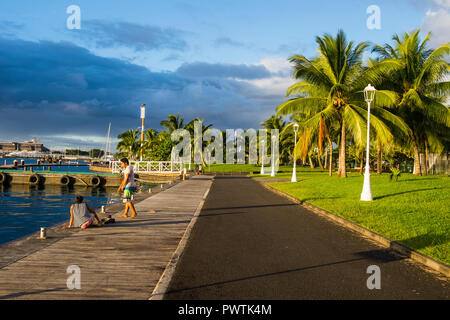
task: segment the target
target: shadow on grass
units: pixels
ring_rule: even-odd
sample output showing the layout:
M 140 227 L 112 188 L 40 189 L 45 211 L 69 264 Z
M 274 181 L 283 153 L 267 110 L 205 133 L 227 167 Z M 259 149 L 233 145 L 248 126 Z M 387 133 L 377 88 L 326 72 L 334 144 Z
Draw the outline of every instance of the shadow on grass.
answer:
M 413 179 L 415 178 L 409 179 L 411 178 L 406 179 L 402 179 L 401 176 L 397 182 L 403 182 L 414 181 L 431 180 L 439 180 L 439 178 L 435 177 L 429 177 L 423 178 L 417 179 L 419 178 Z
M 316 197 L 304 199 L 299 199 L 302 203 L 304 202 L 308 202 L 312 200 L 328 200 L 341 199 L 344 197 L 339 197 L 336 196 L 332 197 Z
M 418 236 L 410 238 L 395 241 L 397 242 L 407 246 L 416 250 L 419 249 L 423 249 L 427 247 L 445 244 L 449 242 L 450 242 L 450 234 L 423 234 Z
M 429 188 L 419 189 L 407 191 L 395 193 L 385 195 L 376 197 L 374 197 L 374 200 L 382 199 L 385 198 L 399 195 L 411 193 L 425 191 L 436 190 L 443 189 L 447 189 L 442 187 L 441 188 L 437 188 L 433 187 L 434 188 Z

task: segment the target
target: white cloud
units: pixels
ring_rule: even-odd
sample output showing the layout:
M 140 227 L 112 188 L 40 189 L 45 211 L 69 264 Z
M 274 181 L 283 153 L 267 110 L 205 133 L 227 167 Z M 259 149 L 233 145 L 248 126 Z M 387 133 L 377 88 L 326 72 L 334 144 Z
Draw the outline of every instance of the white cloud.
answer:
M 262 65 L 274 75 L 269 78 L 250 80 L 241 80 L 248 83 L 263 91 L 266 95 L 276 95 L 281 97 L 281 98 L 285 96 L 287 88 L 294 84 L 295 80 L 291 78 L 292 66 L 287 59 L 279 57 L 268 57 L 263 59 L 257 64 Z
M 434 3 L 438 8 L 435 10 L 427 10 L 422 26 L 422 30 L 425 32 L 431 32 L 432 34 L 430 43 L 432 47 L 436 48 L 441 45 L 450 41 L 450 32 L 449 34 L 450 26 L 450 0 L 435 0 Z
M 434 1 L 437 6 L 445 8 L 450 9 L 450 0 L 436 0 Z

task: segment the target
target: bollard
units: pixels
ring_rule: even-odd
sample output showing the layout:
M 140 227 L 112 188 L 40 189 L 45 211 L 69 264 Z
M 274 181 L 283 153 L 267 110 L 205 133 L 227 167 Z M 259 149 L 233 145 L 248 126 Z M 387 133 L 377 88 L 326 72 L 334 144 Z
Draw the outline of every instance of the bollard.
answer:
M 46 229 L 43 227 L 41 227 L 40 230 L 40 235 L 39 239 L 46 239 Z

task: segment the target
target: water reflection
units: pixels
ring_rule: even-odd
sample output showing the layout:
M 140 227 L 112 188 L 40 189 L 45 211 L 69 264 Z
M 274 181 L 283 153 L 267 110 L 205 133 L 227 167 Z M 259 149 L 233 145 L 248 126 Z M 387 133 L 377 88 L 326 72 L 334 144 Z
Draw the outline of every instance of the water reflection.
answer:
M 49 227 L 55 224 L 68 220 L 70 206 L 74 201 L 75 196 L 79 194 L 83 196 L 88 204 L 95 207 L 115 202 L 120 200 L 120 196 L 116 192 L 116 188 L 66 187 L 68 186 L 51 185 L 41 186 L 19 185 L 4 186 L 0 184 L 0 244 L 19 238 L 34 232 L 38 231 L 40 227 Z

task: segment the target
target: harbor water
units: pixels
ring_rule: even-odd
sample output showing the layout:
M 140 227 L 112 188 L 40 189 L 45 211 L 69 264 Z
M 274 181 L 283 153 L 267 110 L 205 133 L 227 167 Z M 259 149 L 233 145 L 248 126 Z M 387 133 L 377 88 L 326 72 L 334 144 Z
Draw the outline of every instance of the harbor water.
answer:
M 12 185 L 8 186 L 0 185 L 0 245 L 5 243 L 28 235 L 38 231 L 42 226 L 47 228 L 59 223 L 69 220 L 70 216 L 69 208 L 74 201 L 75 195 L 81 195 L 85 198 L 85 202 L 94 207 L 98 207 L 122 200 L 117 192 L 117 188 L 99 188 L 54 186 L 50 185 L 40 186 L 18 185 Z M 89 166 L 73 166 L 60 167 L 56 166 L 51 169 L 54 171 L 60 171 L 85 172 L 89 171 Z M 12 164 L 13 159 L 0 159 L 0 164 Z M 26 163 L 36 163 L 36 159 L 24 159 Z

